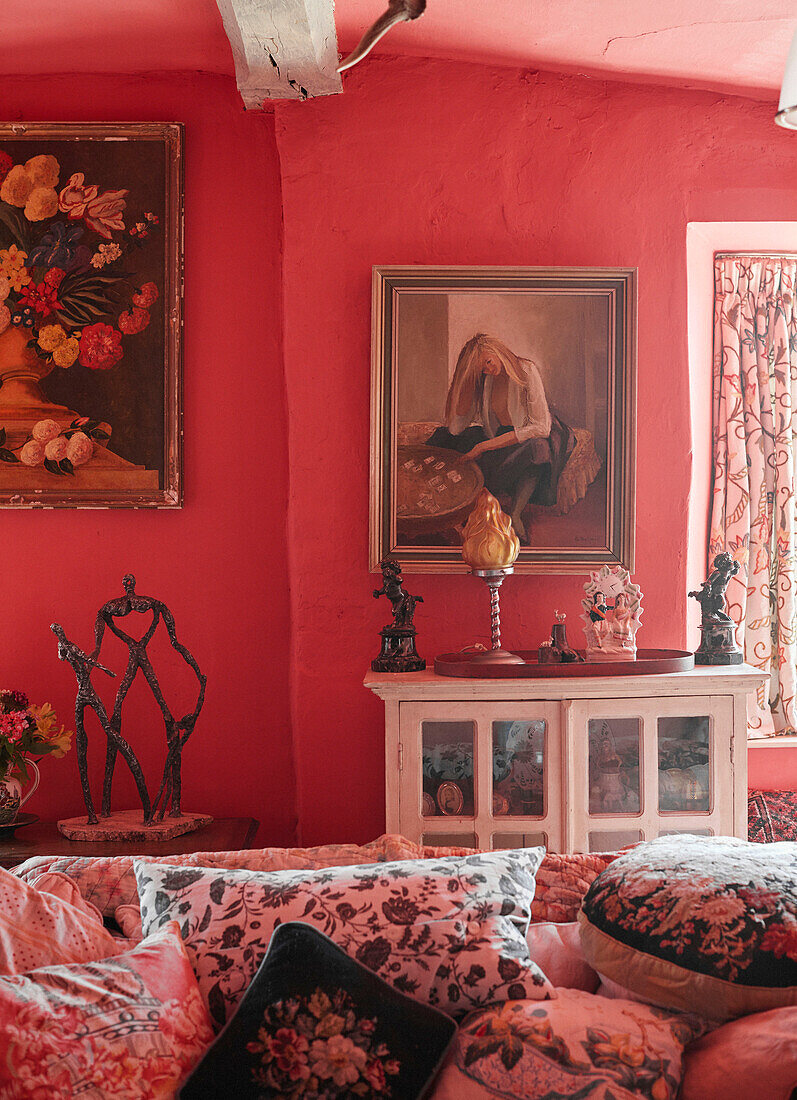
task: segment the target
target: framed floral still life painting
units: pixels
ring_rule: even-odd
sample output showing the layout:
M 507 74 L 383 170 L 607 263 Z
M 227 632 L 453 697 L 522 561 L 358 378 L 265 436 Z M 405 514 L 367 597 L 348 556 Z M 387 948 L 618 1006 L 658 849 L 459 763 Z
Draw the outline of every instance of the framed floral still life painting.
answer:
M 181 469 L 180 355 L 182 284 L 182 125 L 169 123 L 113 124 L 0 123 L 0 506 L 103 507 L 175 507 L 182 502 Z
M 483 486 L 492 492 L 511 519 L 521 545 L 515 571 L 545 573 L 583 573 L 609 563 L 633 569 L 634 525 L 636 273 L 634 269 L 403 267 L 375 267 L 373 281 L 370 569 L 388 554 L 397 558 L 406 572 L 461 572 L 467 569 L 461 559 L 462 529 Z

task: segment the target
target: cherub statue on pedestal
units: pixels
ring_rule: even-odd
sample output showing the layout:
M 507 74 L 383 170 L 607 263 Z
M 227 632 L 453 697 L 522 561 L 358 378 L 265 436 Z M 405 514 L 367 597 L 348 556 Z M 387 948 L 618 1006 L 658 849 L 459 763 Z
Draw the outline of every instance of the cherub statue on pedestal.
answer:
M 592 572 L 589 580 L 585 585 L 585 596 L 582 602 L 584 628 L 586 639 L 586 660 L 590 662 L 597 661 L 631 661 L 636 659 L 636 633 L 640 625 L 641 608 L 641 591 L 638 585 L 632 583 L 628 571 L 619 566 L 603 566 L 600 571 Z
M 695 663 L 723 665 L 743 663 L 743 654 L 736 644 L 734 636 L 735 624 L 727 612 L 725 592 L 731 579 L 739 572 L 740 566 L 726 551 L 715 555 L 712 571 L 706 581 L 702 582 L 700 590 L 687 593 L 700 603 L 702 612 L 701 631 L 701 644 L 695 655 Z
M 371 662 L 373 671 L 394 672 L 422 671 L 426 666 L 425 660 L 418 655 L 415 644 L 416 631 L 413 622 L 415 605 L 423 602 L 422 597 L 411 595 L 404 590 L 400 565 L 395 559 L 385 558 L 380 564 L 383 577 L 382 587 L 373 591 L 374 599 L 384 595 L 391 601 L 394 622 L 381 630 L 382 644 L 380 655 Z

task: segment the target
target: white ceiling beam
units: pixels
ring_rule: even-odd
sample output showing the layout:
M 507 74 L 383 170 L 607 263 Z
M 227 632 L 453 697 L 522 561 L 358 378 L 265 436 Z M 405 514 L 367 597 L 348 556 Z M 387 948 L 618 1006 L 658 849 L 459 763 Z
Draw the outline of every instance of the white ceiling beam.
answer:
M 238 87 L 246 109 L 260 109 L 267 99 L 303 99 L 342 92 L 342 81 L 337 71 L 338 53 L 333 0 L 216 0 L 233 53 Z

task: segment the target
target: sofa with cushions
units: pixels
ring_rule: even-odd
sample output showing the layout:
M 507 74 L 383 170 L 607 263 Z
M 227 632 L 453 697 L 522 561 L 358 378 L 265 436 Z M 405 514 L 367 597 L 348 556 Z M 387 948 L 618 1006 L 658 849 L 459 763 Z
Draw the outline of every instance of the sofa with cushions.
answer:
M 733 840 L 662 838 L 624 854 L 554 855 L 535 849 L 490 853 L 417 846 L 401 837 L 384 836 L 370 844 L 192 854 L 165 858 L 38 857 L 0 876 L 0 1098 L 118 1097 L 307 1096 L 432 1096 L 436 1100 L 467 1100 L 478 1097 L 604 1098 L 788 1100 L 797 1086 L 797 861 L 794 844 L 755 847 Z

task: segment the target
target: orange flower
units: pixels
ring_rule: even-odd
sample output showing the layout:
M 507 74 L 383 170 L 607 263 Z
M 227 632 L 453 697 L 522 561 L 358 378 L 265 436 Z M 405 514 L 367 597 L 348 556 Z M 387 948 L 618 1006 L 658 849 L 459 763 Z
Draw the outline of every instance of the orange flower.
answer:
M 147 308 L 154 304 L 160 294 L 156 284 L 152 282 L 148 282 L 142 286 L 138 292 L 132 296 L 132 304 L 136 306 Z
M 637 1068 L 645 1062 L 645 1053 L 643 1045 L 638 1041 L 632 1040 L 630 1036 L 626 1034 L 613 1035 L 607 1042 L 599 1042 L 595 1044 L 595 1050 L 598 1054 L 615 1058 L 632 1068 Z

